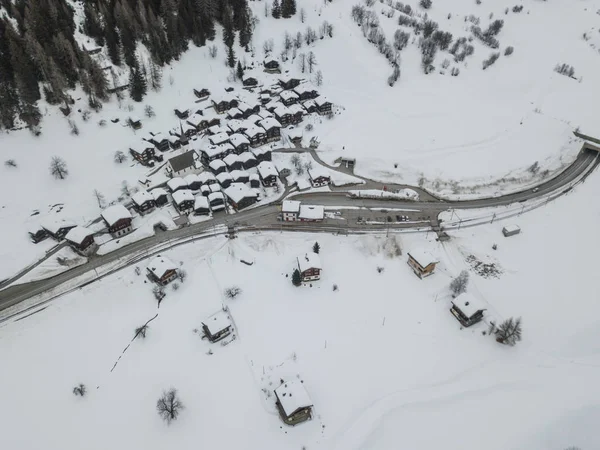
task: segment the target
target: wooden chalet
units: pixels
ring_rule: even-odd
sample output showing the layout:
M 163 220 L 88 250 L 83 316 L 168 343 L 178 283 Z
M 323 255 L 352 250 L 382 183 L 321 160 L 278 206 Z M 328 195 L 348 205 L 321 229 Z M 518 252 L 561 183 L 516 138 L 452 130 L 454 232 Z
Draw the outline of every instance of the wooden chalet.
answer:
M 242 78 L 242 82 L 243 86 L 248 87 L 254 87 L 258 85 L 258 80 L 255 75 L 251 72 L 246 72 L 243 76 Z
M 194 208 L 194 215 L 209 215 L 210 213 L 210 208 L 208 198 L 204 196 L 200 195 L 195 197 Z
M 263 186 L 267 187 L 271 187 L 276 185 L 278 180 L 278 171 L 272 163 L 268 161 L 263 161 L 257 166 L 258 172 L 262 182 Z
M 301 128 L 297 127 L 289 127 L 292 129 L 288 129 L 287 132 L 288 139 L 294 144 L 296 145 L 300 145 L 302 141 L 303 135 Z
M 134 159 L 144 165 L 154 165 L 155 147 L 152 143 L 141 140 L 141 141 L 131 144 L 129 148 L 130 153 Z
M 227 127 L 232 134 L 241 133 L 247 128 L 248 124 L 244 120 L 238 119 L 232 119 L 227 122 Z
M 301 80 L 290 76 L 284 76 L 279 78 L 279 85 L 285 90 L 291 90 L 298 86 L 300 84 Z
M 202 195 L 207 197 L 211 192 L 210 186 L 208 185 L 202 185 L 200 191 Z
M 164 152 L 169 150 L 170 146 L 168 138 L 164 134 L 159 132 L 153 135 L 149 138 L 149 142 L 151 142 L 159 151 Z
M 256 189 L 260 188 L 261 184 L 260 178 L 258 174 L 250 174 L 249 180 L 249 184 L 251 188 Z
M 227 117 L 230 119 L 235 119 L 240 120 L 244 118 L 244 114 L 238 107 L 234 107 L 227 110 Z
M 299 104 L 295 104 L 291 105 L 288 109 L 291 115 L 290 119 L 290 123 L 292 124 L 296 124 L 300 123 L 303 119 L 305 112 L 304 108 Z
M 239 155 L 240 154 L 247 151 L 249 148 L 250 142 L 247 137 L 239 133 L 235 133 L 229 136 L 229 141 L 234 148 L 234 152 Z
M 245 136 L 247 137 L 252 147 L 257 147 L 265 144 L 266 140 L 266 134 L 265 130 L 261 127 L 257 126 L 252 126 L 244 131 Z
M 248 152 L 241 153 L 239 156 L 239 160 L 241 161 L 243 169 L 246 170 L 250 169 L 257 166 L 258 162 L 255 157 L 251 152 L 247 151 Z
M 131 213 L 121 204 L 110 206 L 103 211 L 101 215 L 107 226 L 110 234 L 115 238 L 123 236 L 129 233 L 133 230 Z
M 317 108 L 317 112 L 321 115 L 326 115 L 331 113 L 332 111 L 332 103 L 324 97 L 320 96 L 313 100 L 314 101 Z
M 203 101 L 207 99 L 210 95 L 210 91 L 208 89 L 204 88 L 200 89 L 194 89 L 196 88 L 193 89 L 194 95 L 200 100 L 198 101 Z
M 213 212 L 225 209 L 225 200 L 224 196 L 222 192 L 212 192 L 207 195 L 210 207 Z
M 285 90 L 281 92 L 280 93 L 280 98 L 282 102 L 285 106 L 289 106 L 298 102 L 299 97 L 297 93 L 292 90 Z
M 232 108 L 236 108 L 239 102 L 237 98 L 232 94 L 228 92 L 219 99 L 212 99 L 212 103 L 214 108 L 217 113 L 222 114 L 231 109 Z
M 198 175 L 194 174 L 189 174 L 184 177 L 184 180 L 188 186 L 189 189 L 193 191 L 197 191 L 201 189 L 202 183 Z
M 450 310 L 457 320 L 465 327 L 469 327 L 477 323 L 483 319 L 484 314 L 483 314 L 486 309 L 486 305 L 481 301 L 469 293 L 462 293 L 452 300 L 452 306 Z
M 227 124 L 220 125 L 214 125 L 206 129 L 206 134 L 210 137 L 222 134 L 227 134 L 231 131 L 229 127 L 227 122 Z
M 272 159 L 272 151 L 267 148 L 252 148 L 251 152 L 259 163 L 265 161 L 271 161 Z
M 223 189 L 223 192 L 227 198 L 232 207 L 236 210 L 240 210 L 249 206 L 257 202 L 257 192 L 252 189 L 241 183 L 233 183 L 227 188 Z
M 243 168 L 242 162 L 239 159 L 237 154 L 230 154 L 223 159 L 223 161 L 227 166 L 228 171 L 239 170 Z
M 142 215 L 150 212 L 155 209 L 156 205 L 156 201 L 151 193 L 145 190 L 141 190 L 130 197 L 132 201 L 134 210 Z
M 320 187 L 329 185 L 331 181 L 331 178 L 328 172 L 320 166 L 317 165 L 307 170 L 312 187 Z
M 161 188 L 155 188 L 149 192 L 152 196 L 154 200 L 157 207 L 161 207 L 167 204 L 169 200 L 168 201 L 168 196 L 167 191 Z
M 318 254 L 312 252 L 308 252 L 301 256 L 297 257 L 298 270 L 299 270 L 303 282 L 319 280 L 322 269 L 320 258 Z
M 151 260 L 147 268 L 148 276 L 153 282 L 163 286 L 173 281 L 177 278 L 178 268 L 171 260 L 166 257 L 158 255 Z
M 225 156 L 223 153 L 223 149 L 217 146 L 213 145 L 207 145 L 201 149 L 201 157 L 202 163 L 207 167 L 211 162 L 216 160 L 221 159 Z
M 261 105 L 265 105 L 271 101 L 271 98 L 270 94 L 265 93 L 261 93 L 259 99 L 260 97 L 260 101 Z
M 192 211 L 194 207 L 195 201 L 194 195 L 191 190 L 188 189 L 176 190 L 172 195 L 173 202 L 177 210 L 180 214 L 186 214 Z
M 128 122 L 129 126 L 135 130 L 141 129 L 142 127 L 142 123 L 140 118 L 134 116 L 128 118 Z
M 204 336 L 212 343 L 220 341 L 232 333 L 233 328 L 228 311 L 222 310 L 210 316 L 202 322 L 202 328 Z
M 176 192 L 180 190 L 187 190 L 188 186 L 184 179 L 180 177 L 175 177 L 167 181 L 167 186 L 170 192 L 172 193 Z
M 60 220 L 45 220 L 42 224 L 42 226 L 49 236 L 58 241 L 62 241 L 70 230 L 78 226 L 73 222 L 69 220 L 62 219 Z
M 306 421 L 312 419 L 312 412 L 313 404 L 306 390 L 302 381 L 297 379 L 293 379 L 289 381 L 282 381 L 282 384 L 274 390 L 276 401 L 276 406 L 282 421 L 287 425 L 293 426 Z
M 219 184 L 222 188 L 226 188 L 230 186 L 231 185 L 233 181 L 230 173 L 225 171 L 226 172 L 222 172 L 215 176 Z
M 408 252 L 408 258 L 407 263 L 413 270 L 415 274 L 421 278 L 429 276 L 434 273 L 434 271 L 438 262 L 433 257 L 433 256 L 426 251 L 421 249 L 416 249 Z
M 307 100 L 302 103 L 302 106 L 305 110 L 307 114 L 316 113 L 318 113 L 318 109 L 315 100 Z
M 265 130 L 266 138 L 266 142 L 271 142 L 280 140 L 281 136 L 281 129 L 282 125 L 273 117 L 268 117 L 263 119 L 259 122 L 259 126 L 260 126 Z
M 249 182 L 249 174 L 245 170 L 241 170 L 237 169 L 238 170 L 234 170 L 230 171 L 231 178 L 234 183 L 245 183 Z
M 187 143 L 189 139 L 190 139 L 197 135 L 200 130 L 196 127 L 187 121 L 186 122 L 182 122 L 178 128 L 172 131 L 172 133 L 180 138 L 180 143 L 183 144 Z
M 281 73 L 280 66 L 279 62 L 274 58 L 270 57 L 266 59 L 265 59 L 263 65 L 264 63 L 264 71 L 268 73 Z
M 174 111 L 175 115 L 180 119 L 184 120 L 185 119 L 189 116 L 190 111 L 189 108 L 181 106 L 180 106 L 174 109 Z
M 216 146 L 229 142 L 229 135 L 225 132 L 219 132 L 219 133 L 209 136 L 208 140 L 209 140 L 210 144 Z
M 214 160 L 209 163 L 209 167 L 212 172 L 215 176 L 226 171 L 227 167 L 225 163 L 221 160 L 218 159 Z
M 274 108 L 273 113 L 278 122 L 283 126 L 286 126 L 290 124 L 292 119 L 292 114 L 289 109 L 284 104 L 279 104 Z
M 40 242 L 48 237 L 48 233 L 46 229 L 45 229 L 41 226 L 37 226 L 39 227 L 33 227 L 28 230 L 28 234 L 30 238 L 31 242 L 35 243 L 36 244 Z
M 174 135 L 170 134 L 166 137 L 169 143 L 169 147 L 174 150 L 181 148 L 181 142 L 180 138 Z
M 282 221 L 297 221 L 300 209 L 301 201 L 285 200 L 282 203 Z
M 198 177 L 202 185 L 208 185 L 212 184 L 217 183 L 216 177 L 213 173 L 206 171 L 204 171 L 198 175 Z
M 70 230 L 65 236 L 65 239 L 75 251 L 85 256 L 92 254 L 97 248 L 94 239 L 94 232 L 84 227 L 76 226 Z
M 303 101 L 316 98 L 320 95 L 312 83 L 308 82 L 304 82 L 292 89 L 298 96 L 298 101 Z

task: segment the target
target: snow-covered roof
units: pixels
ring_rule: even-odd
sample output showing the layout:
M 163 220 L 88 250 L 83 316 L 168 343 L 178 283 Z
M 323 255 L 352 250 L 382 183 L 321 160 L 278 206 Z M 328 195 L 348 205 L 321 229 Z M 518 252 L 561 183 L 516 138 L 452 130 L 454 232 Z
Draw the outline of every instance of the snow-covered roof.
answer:
M 210 186 L 208 185 L 202 185 L 201 187 L 201 191 L 202 193 L 206 192 L 210 193 L 211 191 Z
M 287 417 L 290 416 L 300 409 L 314 406 L 303 384 L 300 380 L 292 380 L 285 382 L 275 390 L 276 395 Z
M 255 160 L 256 159 L 254 155 L 250 152 L 244 152 L 237 156 L 242 163 L 247 162 L 251 160 Z
M 231 92 L 226 92 L 217 98 L 215 98 L 212 100 L 218 104 L 222 102 L 226 102 L 229 103 L 234 100 L 238 100 L 237 99 L 236 95 Z
M 211 192 L 219 192 L 221 191 L 221 187 L 218 183 L 214 183 L 210 185 L 209 184 L 209 188 Z
M 266 117 L 268 118 L 262 119 L 258 124 L 266 130 L 268 130 L 272 128 L 281 128 L 282 125 L 275 118 L 271 117 Z
M 298 137 L 302 137 L 303 136 L 303 132 L 302 131 L 299 127 L 294 127 L 296 128 L 290 128 L 286 130 L 287 134 L 290 138 Z
M 175 204 L 179 205 L 185 201 L 194 201 L 194 197 L 191 190 L 187 189 L 183 189 L 177 191 L 172 194 L 173 200 Z
M 269 111 L 263 108 L 256 114 L 263 119 L 265 119 L 269 117 L 273 117 L 273 114 Z
M 137 116 L 130 116 L 129 119 L 130 121 L 135 123 L 137 122 L 141 122 L 141 119 Z
M 147 268 L 153 275 L 160 279 L 168 272 L 173 270 L 177 270 L 177 266 L 168 258 L 160 255 L 158 255 L 151 260 Z
M 239 119 L 232 119 L 227 122 L 227 125 L 230 130 L 235 133 L 244 128 L 245 128 L 245 122 Z
M 296 99 L 298 98 L 298 94 L 295 92 L 291 90 L 285 90 L 279 93 L 282 100 L 287 101 L 285 100 Z
M 214 145 L 218 145 L 226 142 L 229 140 L 229 136 L 225 133 L 221 132 L 209 137 L 209 142 Z
M 180 177 L 176 177 L 171 179 L 167 182 L 167 185 L 171 191 L 175 191 L 178 189 L 180 189 L 188 186 L 184 179 Z
M 237 147 L 243 144 L 249 144 L 249 140 L 244 135 L 237 133 L 233 134 L 229 137 L 229 139 L 230 143 L 235 147 Z
M 108 225 L 112 226 L 120 220 L 123 219 L 131 219 L 132 217 L 129 211 L 121 203 L 116 205 L 110 206 L 103 211 L 101 215 Z
M 316 91 L 316 90 L 315 86 L 311 83 L 307 81 L 307 82 L 300 83 L 299 85 L 294 88 L 293 87 L 293 91 L 299 94 L 303 93 Z
M 477 312 L 481 310 L 485 310 L 487 306 L 484 302 L 471 294 L 467 292 L 463 292 L 454 299 L 452 300 L 452 304 L 459 309 L 463 314 L 469 318 L 473 316 Z
M 184 180 L 188 186 L 190 186 L 194 183 L 198 183 L 201 182 L 199 177 L 195 174 L 190 174 L 186 176 L 185 175 Z
M 429 265 L 433 263 L 437 263 L 436 259 L 427 251 L 423 249 L 418 248 L 408 252 L 408 255 L 414 259 L 421 267 L 425 268 Z
M 224 198 L 222 192 L 210 192 L 208 196 L 208 201 L 211 202 L 215 200 L 219 200 L 219 199 L 224 201 Z
M 252 180 L 260 180 L 260 178 L 258 174 L 254 173 L 251 173 L 249 179 Z
M 217 145 L 217 147 L 222 153 L 226 153 L 234 150 L 234 148 L 229 142 L 225 142 L 227 143 L 224 143 Z
M 154 145 L 152 143 L 145 141 L 141 140 L 131 144 L 129 147 L 132 150 L 138 153 L 143 153 L 145 150 L 150 149 L 154 149 Z
M 259 134 L 264 134 L 265 132 L 266 131 L 262 128 L 257 126 L 252 126 L 248 128 L 244 131 L 245 135 L 251 138 Z
M 224 311 L 220 310 L 203 321 L 202 323 L 207 327 L 211 334 L 216 334 L 223 330 L 231 327 L 231 322 L 228 314 Z
M 236 180 L 242 177 L 248 177 L 249 179 L 249 173 L 243 170 L 234 170 L 230 172 L 230 174 L 233 180 Z
M 237 107 L 233 107 L 235 108 L 231 108 L 227 111 L 227 115 L 232 118 L 239 115 L 243 115 L 242 110 Z
M 226 167 L 226 164 L 221 160 L 218 159 L 214 160 L 209 163 L 209 167 L 214 170 L 217 170 L 223 167 Z
M 324 217 L 324 206 L 320 205 L 301 205 L 300 207 L 299 218 L 303 219 L 314 220 L 322 220 Z
M 195 125 L 197 128 L 204 119 L 203 115 L 201 114 L 195 113 L 186 119 L 186 121 L 190 124 Z
M 264 161 L 259 164 L 258 164 L 257 168 L 260 175 L 263 179 L 266 178 L 270 176 L 278 176 L 278 172 L 274 165 L 270 162 L 268 161 Z
M 188 107 L 183 105 L 180 105 L 176 107 L 175 110 L 179 112 L 184 113 L 188 111 L 189 111 L 189 109 Z
M 503 231 L 504 230 L 508 233 L 520 232 L 520 227 L 515 224 L 511 224 L 503 227 Z
M 302 106 L 306 109 L 308 110 L 311 107 L 316 107 L 316 104 L 313 98 L 302 103 Z
M 282 212 L 289 213 L 298 213 L 300 209 L 301 203 L 300 201 L 286 200 L 284 200 L 282 204 Z
M 248 188 L 245 184 L 241 183 L 233 183 L 228 187 L 222 191 L 233 201 L 237 203 L 243 199 L 246 198 L 256 197 L 257 194 L 255 190 Z
M 216 176 L 217 181 L 221 184 L 226 181 L 228 180 L 232 180 L 230 173 L 226 172 L 222 172 L 217 175 Z
M 289 108 L 282 104 L 279 104 L 273 111 L 273 113 L 277 116 L 281 117 L 287 114 L 291 114 Z
M 60 219 L 56 220 L 50 219 L 44 219 L 42 222 L 42 227 L 48 231 L 53 234 L 57 233 L 61 228 L 75 227 L 76 223 L 68 219 Z
M 156 200 L 162 196 L 166 196 L 167 194 L 167 192 L 162 188 L 155 188 L 149 192 L 155 200 Z
M 314 101 L 316 105 L 320 107 L 326 103 L 331 103 L 327 98 L 323 96 L 320 96 L 316 98 L 315 97 Z
M 208 128 L 208 132 L 213 135 L 215 135 L 222 132 L 226 132 L 227 131 L 227 127 L 226 125 L 216 124 L 217 125 L 212 125 L 212 126 Z
M 94 232 L 84 227 L 80 226 L 77 226 L 73 228 L 66 234 L 65 239 L 70 242 L 77 244 L 81 244 L 87 237 L 94 234 Z
M 201 209 L 209 209 L 209 202 L 206 196 L 199 195 L 195 197 L 194 209 L 196 210 Z
M 154 201 L 154 197 L 149 192 L 145 190 L 141 190 L 136 193 L 131 197 L 133 202 L 137 205 L 140 206 L 146 202 L 149 201 Z
M 203 184 L 207 183 L 209 181 L 216 180 L 216 179 L 213 173 L 209 172 L 205 171 L 207 172 L 203 172 L 198 175 L 199 181 Z
M 235 163 L 240 161 L 238 155 L 234 154 L 230 154 L 223 158 L 223 163 L 224 161 L 227 166 L 230 166 Z
M 246 124 L 254 124 L 256 125 L 261 119 L 262 121 L 262 117 L 261 117 L 257 114 L 252 114 L 243 122 Z
M 298 113 L 303 114 L 305 113 L 305 109 L 299 104 L 296 103 L 289 106 L 288 109 L 290 112 L 290 113 L 294 115 Z
M 179 141 L 179 138 L 176 136 L 172 135 L 168 135 L 167 138 L 168 141 L 173 144 Z
M 250 150 L 252 154 L 256 157 L 260 156 L 258 155 L 263 155 L 271 151 L 267 148 L 262 147 L 264 148 L 258 147 L 260 148 L 253 148 Z
M 212 158 L 221 154 L 222 153 L 222 149 L 215 145 L 208 145 L 203 148 L 202 152 L 208 157 L 206 158 Z
M 158 132 L 153 135 L 152 140 L 159 143 L 165 140 L 166 138 L 166 137 L 162 132 Z
M 237 103 L 239 104 L 238 105 L 237 109 L 239 109 L 242 113 L 244 112 L 252 109 L 252 107 L 245 102 L 241 101 Z
M 290 75 L 284 74 L 279 77 L 279 81 L 285 83 L 286 83 L 292 80 L 296 79 L 298 78 L 293 77 Z
M 327 170 L 323 167 L 322 166 L 317 164 L 308 170 L 309 177 L 314 180 L 320 177 L 323 177 L 330 178 L 330 176 Z
M 275 64 L 279 65 L 279 61 L 276 59 L 272 57 L 268 57 L 264 60 L 264 64 L 266 65 L 270 63 L 277 63 Z

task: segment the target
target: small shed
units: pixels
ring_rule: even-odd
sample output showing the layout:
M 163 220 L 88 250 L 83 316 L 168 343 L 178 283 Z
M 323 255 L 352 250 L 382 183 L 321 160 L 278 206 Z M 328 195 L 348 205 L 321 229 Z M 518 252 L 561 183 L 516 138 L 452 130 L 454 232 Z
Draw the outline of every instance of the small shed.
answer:
M 452 300 L 452 306 L 449 310 L 463 326 L 468 327 L 475 324 L 483 319 L 483 313 L 486 309 L 485 303 L 469 293 L 462 293 Z
M 521 231 L 520 227 L 514 224 L 512 224 L 504 227 L 503 226 L 502 232 L 505 237 L 508 237 L 519 234 Z
M 292 426 L 311 419 L 313 404 L 301 380 L 295 379 L 288 381 L 284 381 L 279 387 L 275 389 L 276 405 L 281 418 L 284 423 Z
M 220 310 L 206 319 L 202 323 L 202 327 L 205 337 L 211 342 L 218 342 L 232 333 L 232 326 L 230 317 L 227 311 Z

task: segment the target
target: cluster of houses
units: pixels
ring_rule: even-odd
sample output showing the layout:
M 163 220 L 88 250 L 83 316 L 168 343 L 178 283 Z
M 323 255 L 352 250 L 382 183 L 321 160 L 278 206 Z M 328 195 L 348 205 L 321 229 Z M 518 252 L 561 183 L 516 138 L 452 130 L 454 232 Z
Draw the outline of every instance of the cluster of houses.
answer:
M 303 205 L 300 201 L 288 200 L 284 200 L 282 203 L 280 220 L 288 222 L 292 221 L 311 222 L 319 222 L 324 220 L 324 206 L 320 205 Z

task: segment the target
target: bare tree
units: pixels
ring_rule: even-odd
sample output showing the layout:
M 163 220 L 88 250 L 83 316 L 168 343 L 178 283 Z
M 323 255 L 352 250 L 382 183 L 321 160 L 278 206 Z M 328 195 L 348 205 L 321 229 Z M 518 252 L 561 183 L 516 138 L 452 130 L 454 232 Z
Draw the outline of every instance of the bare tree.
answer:
M 265 17 L 269 17 L 270 13 L 270 9 L 269 4 L 268 2 L 265 2 L 265 6 L 264 11 Z
M 149 325 L 148 324 L 144 324 L 144 325 L 139 327 L 135 329 L 135 334 L 134 338 L 140 336 L 143 338 L 145 338 L 148 330 L 149 329 Z
M 80 384 L 73 388 L 73 394 L 77 396 L 81 396 L 81 397 L 85 396 L 85 395 L 87 391 L 86 387 L 84 384 L 80 383 Z
M 298 55 L 298 64 L 300 69 L 302 73 L 305 73 L 306 69 L 306 55 L 303 53 L 302 53 Z
M 304 8 L 302 8 L 301 7 L 299 16 L 302 24 L 303 23 L 304 23 L 306 19 L 306 13 Z
M 283 46 L 286 51 L 292 50 L 291 49 L 293 45 L 293 41 L 291 35 L 287 32 L 285 32 Z
M 144 109 L 145 115 L 149 118 L 153 117 L 156 115 L 151 105 L 146 105 Z
M 127 160 L 127 155 L 122 151 L 119 150 L 115 152 L 114 157 L 114 161 L 117 163 L 122 163 Z
M 225 296 L 230 299 L 235 299 L 236 297 L 242 293 L 242 289 L 237 286 L 232 286 L 225 289 Z
M 469 274 L 466 270 L 462 270 L 458 276 L 454 278 L 450 284 L 450 289 L 452 292 L 453 298 L 460 294 L 466 291 L 468 283 L 469 278 Z
M 122 195 L 126 197 L 130 197 L 131 196 L 131 192 L 129 188 L 129 186 L 126 180 L 123 180 L 122 183 L 121 187 L 121 191 Z
M 294 153 L 291 158 L 290 160 L 294 167 L 299 167 L 297 166 L 301 165 L 301 159 L 299 155 L 300 154 Z
M 174 420 L 176 420 L 184 406 L 177 396 L 177 389 L 172 388 L 167 391 L 163 392 L 163 394 L 158 400 L 156 405 L 159 416 L 165 421 L 169 424 Z
M 158 301 L 160 302 L 165 296 L 166 295 L 165 290 L 163 286 L 155 286 L 153 289 L 153 294 Z
M 214 45 L 209 46 L 208 51 L 209 49 L 209 54 L 211 58 L 215 59 L 218 53 L 218 51 L 217 46 L 213 44 Z
M 308 65 L 309 73 L 312 73 L 313 71 L 314 66 L 317 64 L 315 54 L 311 51 L 310 51 L 307 57 L 307 61 L 306 61 Z
M 68 122 L 69 125 L 71 130 L 71 134 L 74 135 L 79 135 L 79 129 L 75 121 L 69 119 Z
M 302 34 L 301 32 L 297 32 L 296 36 L 294 39 L 294 46 L 297 50 L 298 49 L 302 47 L 303 38 L 302 40 Z
M 496 340 L 500 343 L 508 345 L 513 346 L 522 339 L 522 329 L 521 318 L 514 319 L 511 317 L 503 322 L 499 325 L 496 331 Z
M 55 178 L 60 179 L 65 179 L 68 175 L 68 170 L 66 162 L 61 158 L 57 156 L 52 158 L 50 166 L 50 172 Z
M 177 275 L 179 279 L 182 283 L 184 282 L 187 276 L 187 272 L 185 270 L 181 269 L 179 269 Z
M 10 159 L 5 161 L 5 166 L 11 168 L 16 168 L 17 166 L 17 164 L 15 160 L 14 159 Z
M 105 207 L 105 198 L 103 194 L 96 189 L 94 189 L 93 193 L 97 201 L 99 208 L 101 208 L 101 209 Z
M 315 82 L 317 86 L 321 86 L 323 83 L 323 79 L 322 70 L 321 72 L 320 70 L 316 72 L 315 78 Z

